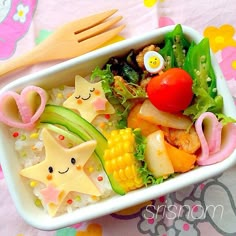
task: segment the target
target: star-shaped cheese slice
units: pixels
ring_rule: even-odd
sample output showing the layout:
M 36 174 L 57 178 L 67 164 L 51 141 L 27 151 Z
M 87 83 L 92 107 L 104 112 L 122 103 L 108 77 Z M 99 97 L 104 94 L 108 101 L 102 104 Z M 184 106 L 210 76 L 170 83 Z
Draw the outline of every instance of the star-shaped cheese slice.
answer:
M 89 82 L 81 76 L 77 75 L 75 78 L 75 90 L 73 94 L 63 103 L 63 106 L 67 107 L 67 108 L 75 110 L 79 112 L 81 116 L 89 122 L 93 121 L 93 120 L 97 115 L 102 114 L 113 114 L 115 111 L 113 107 L 108 101 L 105 96 L 105 94 L 102 87 L 102 82 L 92 83 Z M 101 110 L 101 105 L 103 106 Z
M 81 144 L 77 146 L 70 148 L 66 148 L 61 145 L 45 127 L 42 131 L 42 135 L 46 154 L 45 159 L 41 162 L 33 166 L 24 169 L 20 171 L 21 175 L 31 179 L 36 180 L 45 184 L 46 188 L 40 192 L 48 204 L 48 211 L 51 216 L 54 216 L 57 212 L 58 209 L 69 192 L 73 191 L 82 193 L 94 196 L 100 196 L 101 194 L 98 188 L 86 173 L 84 167 L 87 162 L 92 155 L 94 151 L 97 144 L 95 140 L 88 141 Z M 53 196 L 49 199 L 48 193 L 52 191 Z

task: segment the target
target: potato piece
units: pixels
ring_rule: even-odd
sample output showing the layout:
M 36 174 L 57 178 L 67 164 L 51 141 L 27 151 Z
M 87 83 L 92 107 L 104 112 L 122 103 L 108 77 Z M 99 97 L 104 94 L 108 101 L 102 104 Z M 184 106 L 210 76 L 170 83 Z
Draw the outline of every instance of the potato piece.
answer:
M 142 105 L 142 106 L 139 113 L 140 118 L 154 124 L 177 129 L 189 129 L 192 124 L 192 123 L 191 119 L 184 115 L 180 113 L 181 114 L 177 114 L 165 112 L 159 110 L 147 99 Z
M 174 169 L 170 159 L 169 159 L 165 144 L 163 131 L 159 130 L 147 136 L 147 144 L 145 154 L 145 160 L 147 164 L 147 166 L 149 170 L 156 178 L 169 175 L 170 174 L 174 173 Z
M 139 117 L 139 112 L 142 105 L 143 104 L 139 103 L 132 108 L 128 116 L 127 122 L 127 126 L 131 128 L 140 128 L 143 136 L 147 136 L 152 133 L 158 130 L 159 130 L 159 128 L 158 126 L 143 119 Z

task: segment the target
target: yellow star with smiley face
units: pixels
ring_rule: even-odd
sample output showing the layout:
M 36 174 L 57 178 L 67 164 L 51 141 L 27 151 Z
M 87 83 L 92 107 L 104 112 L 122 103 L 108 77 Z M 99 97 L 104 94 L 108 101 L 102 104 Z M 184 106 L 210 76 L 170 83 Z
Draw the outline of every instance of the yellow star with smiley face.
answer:
M 45 197 L 45 201 L 48 205 L 48 211 L 51 216 L 55 215 L 61 204 L 69 192 L 73 191 L 91 195 L 96 196 L 100 196 L 101 194 L 96 185 L 92 181 L 89 177 L 84 170 L 85 165 L 93 153 L 97 144 L 95 140 L 88 141 L 76 146 L 69 148 L 64 147 L 58 142 L 56 140 L 48 130 L 44 128 L 42 131 L 43 143 L 44 141 L 46 155 L 44 160 L 38 164 L 32 166 L 24 169 L 20 171 L 20 174 L 25 177 L 44 183 L 47 187 L 41 191 L 42 196 Z M 50 193 L 53 195 L 50 198 Z
M 75 77 L 75 90 L 73 94 L 63 103 L 63 107 L 64 106 L 70 109 L 77 110 L 83 118 L 87 120 L 88 122 L 92 122 L 95 117 L 100 114 L 113 114 L 115 111 L 113 107 L 108 101 L 105 96 L 105 94 L 102 87 L 102 82 L 92 83 L 88 82 L 87 80 L 82 77 L 78 75 L 78 76 Z

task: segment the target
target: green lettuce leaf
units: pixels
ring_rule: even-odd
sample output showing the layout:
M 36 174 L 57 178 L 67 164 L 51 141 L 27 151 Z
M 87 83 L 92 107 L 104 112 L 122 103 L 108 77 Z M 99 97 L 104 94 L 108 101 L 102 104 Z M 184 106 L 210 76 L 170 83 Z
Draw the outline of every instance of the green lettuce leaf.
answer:
M 108 64 L 107 64 L 105 69 L 101 69 L 98 67 L 97 67 L 93 70 L 91 75 L 90 80 L 93 81 L 97 78 L 99 78 L 102 82 L 102 87 L 106 96 L 109 98 L 111 97 L 113 93 L 111 85 L 114 83 L 114 77 L 110 69 L 110 65 Z

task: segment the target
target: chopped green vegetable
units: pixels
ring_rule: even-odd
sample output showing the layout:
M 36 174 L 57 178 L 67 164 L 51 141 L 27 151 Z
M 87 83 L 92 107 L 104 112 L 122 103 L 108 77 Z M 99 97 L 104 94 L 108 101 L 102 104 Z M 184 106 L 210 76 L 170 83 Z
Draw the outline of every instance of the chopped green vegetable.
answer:
M 174 67 L 174 54 L 172 45 L 171 40 L 167 39 L 166 40 L 164 47 L 159 50 L 158 53 L 160 53 L 164 59 L 165 63 L 165 71 L 169 69 Z
M 103 69 L 99 69 L 101 68 L 97 67 L 92 71 L 91 80 L 92 81 L 97 78 L 97 77 L 101 79 L 102 83 L 102 87 L 104 91 L 104 92 L 108 99 L 112 97 L 113 94 L 111 86 L 114 82 L 114 78 L 113 74 L 110 69 L 111 65 L 107 64 L 106 63 L 106 67 Z
M 129 106 L 125 107 L 127 108 L 122 107 L 122 108 L 116 110 L 116 113 L 119 118 L 120 116 L 120 118 L 117 122 L 116 128 L 119 129 L 123 129 L 127 127 L 127 118 L 129 114 Z
M 93 71 L 91 76 L 91 80 L 93 80 L 97 78 L 101 79 L 102 83 L 103 85 L 104 83 L 104 90 L 106 94 L 109 101 L 113 104 L 117 104 L 119 103 L 126 108 L 128 105 L 129 107 L 129 101 L 133 99 L 142 98 L 146 98 L 146 93 L 144 89 L 142 87 L 135 83 L 127 82 L 124 80 L 114 80 L 114 76 L 112 71 L 111 70 L 111 65 L 107 64 L 106 65 L 105 69 L 101 69 L 98 67 Z
M 112 74 L 121 76 L 129 83 L 138 83 L 141 77 L 141 74 L 138 73 L 141 72 L 137 70 L 137 67 L 133 68 L 132 64 L 134 64 L 134 62 L 130 60 L 128 63 L 126 56 L 124 57 L 112 57 L 107 61 L 106 65 L 108 64 L 110 65 L 110 69 L 112 73 Z
M 216 113 L 221 113 L 223 105 L 223 99 L 221 95 L 217 95 L 216 82 L 216 77 L 212 65 L 211 60 L 209 40 L 206 37 L 197 44 L 193 42 L 190 47 L 188 51 L 184 65 L 184 69 L 190 74 L 193 79 L 193 86 L 192 88 L 195 95 L 192 105 L 187 108 L 183 114 L 191 116 L 195 121 L 203 112 L 210 111 Z
M 138 73 L 138 72 L 135 71 L 131 66 L 124 62 L 121 65 L 121 70 L 120 75 L 123 76 L 123 77 L 127 82 L 136 84 L 137 83 L 139 82 L 140 77 Z
M 184 68 L 192 77 L 196 82 L 196 85 L 200 87 L 205 89 L 209 94 L 210 96 L 214 98 L 217 94 L 216 85 L 216 77 L 212 66 L 211 59 L 210 50 L 209 39 L 207 38 L 203 38 L 198 44 L 192 43 L 187 54 L 187 57 L 184 64 Z
M 136 150 L 135 155 L 136 159 L 140 160 L 144 160 L 144 156 L 146 145 L 146 139 L 141 133 L 141 129 L 134 129 L 133 132 L 135 136 L 136 146 Z
M 186 54 L 190 45 L 183 32 L 182 28 L 183 27 L 179 24 L 175 26 L 174 30 L 170 32 L 165 35 L 165 45 L 163 49 L 159 51 L 161 55 L 163 55 L 164 58 L 166 62 L 166 69 L 174 67 L 183 68 L 184 63 L 186 56 Z
M 125 106 L 129 100 L 140 98 L 146 98 L 146 93 L 144 89 L 138 85 L 132 83 L 126 84 L 121 81 L 117 80 L 116 82 L 118 86 L 119 87 L 114 87 L 114 90 L 115 94 L 119 95 L 118 98 L 119 99 L 121 104 Z

